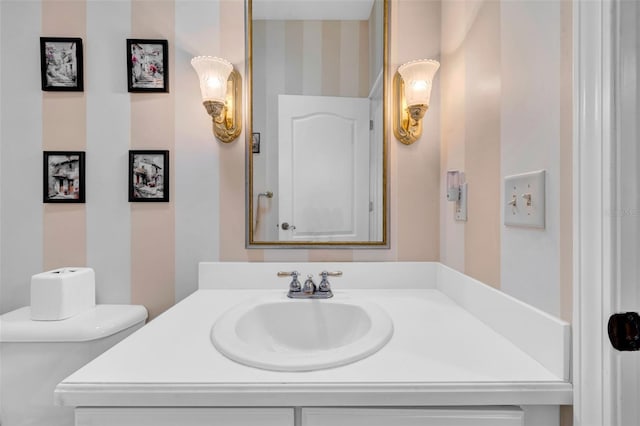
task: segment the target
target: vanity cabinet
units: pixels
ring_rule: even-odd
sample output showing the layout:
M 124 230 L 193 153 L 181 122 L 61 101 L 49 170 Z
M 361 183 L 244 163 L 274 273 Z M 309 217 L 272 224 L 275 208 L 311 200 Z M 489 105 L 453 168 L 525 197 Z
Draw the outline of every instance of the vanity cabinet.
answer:
M 516 407 L 496 407 L 482 408 L 474 407 L 472 408 L 427 408 L 405 409 L 381 408 L 303 408 L 301 426 L 524 426 L 524 415 L 522 410 Z
M 572 404 L 572 386 L 569 380 L 570 326 L 439 264 L 386 262 L 367 264 L 301 264 L 299 270 L 338 270 L 360 282 L 381 286 L 396 282 L 411 283 L 411 277 L 419 277 L 437 288 L 394 288 L 340 289 L 330 303 L 342 300 L 365 301 L 383 308 L 393 321 L 393 335 L 387 344 L 367 358 L 341 366 L 310 371 L 275 371 L 249 367 L 225 357 L 212 343 L 212 328 L 230 309 L 256 300 L 269 306 L 287 294 L 280 289 L 241 289 L 231 288 L 239 283 L 262 283 L 261 277 L 276 277 L 278 271 L 291 270 L 291 264 L 245 263 L 205 264 L 201 269 L 201 289 L 57 385 L 55 393 L 58 404 L 76 409 L 77 426 L 477 426 L 559 426 L 560 406 Z M 291 324 L 286 315 L 284 328 Z M 313 325 L 321 324 L 319 314 Z M 274 279 L 274 287 L 283 285 Z
M 436 408 L 302 408 L 299 422 L 295 421 L 294 408 L 213 408 L 159 407 L 135 408 L 80 408 L 76 410 L 76 426 L 200 426 L 524 426 L 524 412 L 517 407 L 458 407 Z
M 79 408 L 75 410 L 76 421 L 75 426 L 209 426 L 294 426 L 294 408 L 194 408 L 180 407 L 106 408 Z

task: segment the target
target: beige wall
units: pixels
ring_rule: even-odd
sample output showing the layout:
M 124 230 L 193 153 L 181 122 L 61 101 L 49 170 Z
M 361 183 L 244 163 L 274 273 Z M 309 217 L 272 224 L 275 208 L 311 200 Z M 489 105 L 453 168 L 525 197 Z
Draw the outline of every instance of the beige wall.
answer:
M 500 83 L 501 63 L 500 59 L 501 53 L 500 26 L 495 24 L 500 22 L 501 8 L 500 2 L 486 2 L 474 12 L 475 18 L 468 30 L 464 44 L 465 48 L 465 119 L 464 123 L 466 137 L 464 142 L 465 172 L 468 185 L 468 218 L 465 228 L 465 272 L 479 280 L 495 287 L 500 287 L 500 217 L 501 211 L 500 194 L 502 189 L 500 172 L 501 166 L 500 138 L 501 120 L 501 88 Z
M 86 261 L 86 243 L 85 239 L 86 211 L 84 204 L 43 204 L 43 266 L 44 270 L 54 268 L 58 265 L 84 265 Z M 86 147 L 85 137 L 86 131 L 86 101 L 84 93 L 72 92 L 42 92 L 42 150 L 53 150 L 84 151 Z M 42 33 L 51 36 L 63 36 L 71 32 L 77 37 L 86 38 L 86 10 L 83 4 L 72 1 L 63 1 L 43 0 L 42 5 Z M 72 227 L 67 225 L 73 223 Z
M 201 105 L 197 79 L 188 62 L 193 56 L 205 54 L 226 57 L 244 74 L 244 6 L 241 0 L 126 0 L 111 2 L 39 0 L 35 1 L 5 0 L 1 2 L 0 46 L 1 226 L 0 313 L 29 304 L 29 276 L 53 267 L 89 265 L 96 270 L 98 303 L 142 303 L 155 316 L 196 289 L 198 261 L 362 261 L 439 260 L 562 318 L 571 318 L 571 136 L 571 2 L 437 1 L 398 0 L 391 2 L 389 69 L 393 72 L 403 62 L 424 57 L 442 60 L 421 139 L 409 147 L 396 142 L 388 127 L 390 248 L 383 250 L 245 250 L 245 134 L 233 144 L 221 144 L 211 135 L 211 122 Z M 502 226 L 502 179 L 509 174 L 547 169 L 547 227 L 544 231 L 511 229 Z M 71 36 L 84 38 L 85 88 L 84 93 L 53 93 L 40 91 L 38 36 Z M 170 43 L 170 94 L 129 94 L 126 89 L 125 38 L 166 38 Z M 42 150 L 86 150 L 87 162 L 87 202 L 83 205 L 42 205 Z M 141 148 L 168 149 L 171 154 L 171 202 L 151 206 L 127 203 L 127 150 Z M 444 177 L 447 169 L 465 170 L 469 187 L 469 220 L 465 223 L 453 221 L 453 205 L 444 201 Z
M 253 65 L 256 80 L 264 78 L 263 84 L 285 88 L 282 94 L 295 95 L 368 97 L 370 89 L 369 62 L 369 38 L 368 21 L 299 21 L 257 20 L 252 23 L 255 42 L 263 48 L 254 48 Z M 266 72 L 277 67 L 282 63 L 286 64 L 284 73 Z M 267 106 L 255 103 L 254 119 L 259 112 L 266 110 Z
M 245 250 L 245 134 L 233 144 L 220 144 L 212 136 L 210 119 L 201 106 L 197 78 L 188 61 L 194 56 L 205 54 L 227 57 L 244 74 L 244 2 L 237 0 L 200 1 L 186 0 L 95 2 L 82 0 L 25 2 L 8 0 L 1 3 L 2 99 L 2 257 L 0 311 L 5 312 L 29 303 L 29 279 L 33 274 L 59 266 L 92 266 L 96 271 L 98 303 L 140 303 L 148 307 L 153 317 L 196 289 L 198 261 L 423 260 L 439 260 L 439 108 L 434 107 L 426 117 L 423 138 L 411 146 L 401 145 L 389 136 L 390 248 L 369 250 Z M 390 70 L 411 59 L 440 56 L 440 2 L 392 1 L 391 23 Z M 82 36 L 85 61 L 85 92 L 72 94 L 40 92 L 39 80 L 39 52 L 36 39 L 41 36 Z M 53 147 L 62 150 L 85 150 L 87 159 L 87 201 L 83 206 L 43 206 L 41 199 L 41 150 Z M 129 94 L 126 88 L 125 39 L 134 37 L 168 39 L 170 60 L 170 94 Z M 171 202 L 148 205 L 127 203 L 126 177 L 128 149 L 169 149 L 171 158 Z M 432 105 L 439 105 L 439 89 L 434 90 Z M 20 186 L 7 183 L 21 175 Z
M 443 96 L 442 106 L 441 185 L 444 192 L 446 171 L 458 169 L 465 172 L 468 185 L 468 219 L 467 223 L 454 221 L 452 203 L 441 205 L 441 261 L 552 314 L 571 320 L 571 269 L 572 265 L 571 230 L 571 121 L 572 96 L 571 87 L 571 4 L 567 2 L 472 1 L 442 2 L 442 65 L 440 74 Z M 541 230 L 503 226 L 503 180 L 506 176 L 546 169 L 546 228 Z
M 389 136 L 389 250 L 246 250 L 245 245 L 245 136 L 233 144 L 221 144 L 212 137 L 210 121 L 200 103 L 197 79 L 188 62 L 194 55 L 209 54 L 227 57 L 244 74 L 244 7 L 242 1 L 174 1 L 62 2 L 45 0 L 40 2 L 2 1 L 2 259 L 0 308 L 3 312 L 27 304 L 29 277 L 42 270 L 65 265 L 88 265 L 96 268 L 99 303 L 143 303 L 156 315 L 196 289 L 197 262 L 210 260 L 265 261 L 348 260 L 362 261 L 440 260 L 554 314 L 570 318 L 571 272 L 571 175 L 570 4 L 566 2 L 445 2 L 404 0 L 391 2 L 389 63 L 391 72 L 405 61 L 423 57 L 440 59 L 442 63 L 420 141 L 406 147 Z M 540 168 L 548 170 L 548 228 L 544 231 L 512 231 L 501 225 L 501 180 L 506 175 Z M 34 41 L 40 36 L 83 36 L 85 57 L 85 91 L 81 93 L 42 93 L 39 87 L 39 49 Z M 41 205 L 41 167 L 42 149 L 87 150 L 87 204 L 75 206 Z M 127 37 L 165 38 L 170 42 L 170 94 L 127 94 L 124 46 Z M 171 203 L 149 206 L 126 202 L 127 150 L 134 148 L 159 148 L 171 151 Z M 447 168 L 464 170 L 469 184 L 469 222 L 454 222 L 451 203 L 444 202 L 443 178 Z M 24 174 L 25 164 L 31 164 L 32 172 Z M 20 176 L 19 185 L 8 184 Z M 518 277 L 518 267 L 528 272 Z
M 131 283 L 131 303 L 145 305 L 149 311 L 150 316 L 154 317 L 174 304 L 175 296 L 175 216 L 174 201 L 170 199 L 169 203 L 131 203 Z M 160 94 L 134 93 L 130 94 L 131 129 L 131 149 L 167 150 L 175 153 L 175 94 L 171 92 Z M 174 39 L 175 14 L 173 2 L 161 2 L 133 1 L 131 11 L 131 34 L 132 38 Z M 169 52 L 169 70 L 174 69 L 174 52 L 172 48 Z M 170 188 L 174 186 L 175 180 L 173 174 L 169 173 Z M 169 88 L 171 88 L 173 74 L 169 71 Z M 170 156 L 170 171 L 175 163 Z
M 440 221 L 441 242 L 440 253 L 442 262 L 550 313 L 571 322 L 572 268 L 572 145 L 571 2 L 469 1 L 442 2 L 442 60 L 440 73 L 442 97 L 441 191 L 444 195 L 446 170 L 465 171 L 469 190 L 467 222 L 455 222 L 452 203 L 442 202 Z M 503 182 L 504 176 L 546 169 L 546 230 L 505 227 L 502 222 Z M 572 407 L 561 407 L 560 419 L 562 426 L 572 425 Z
M 442 191 L 446 190 L 446 170 L 458 170 L 464 173 L 468 188 L 468 218 L 466 222 L 455 221 L 453 211 L 454 203 L 443 203 L 441 213 L 441 261 L 494 287 L 500 288 L 500 198 L 501 186 L 500 170 L 501 164 L 500 145 L 501 97 L 500 2 L 461 1 L 443 3 L 442 18 L 442 60 L 441 71 L 442 91 L 449 95 L 443 98 L 441 168 Z

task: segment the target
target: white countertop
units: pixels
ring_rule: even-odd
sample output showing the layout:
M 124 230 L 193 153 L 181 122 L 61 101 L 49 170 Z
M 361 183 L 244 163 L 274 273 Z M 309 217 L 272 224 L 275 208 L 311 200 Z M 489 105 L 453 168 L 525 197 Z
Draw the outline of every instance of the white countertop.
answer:
M 324 370 L 305 372 L 275 372 L 244 366 L 224 357 L 215 349 L 210 340 L 211 326 L 224 311 L 249 298 L 275 293 L 286 294 L 284 290 L 199 290 L 66 379 L 56 389 L 58 403 L 75 406 L 234 406 L 461 405 L 571 404 L 572 385 L 554 374 L 525 352 L 481 321 L 437 288 L 423 289 L 369 289 L 334 290 L 336 296 L 370 300 L 385 309 L 394 320 L 394 335 L 386 346 L 369 357 L 351 364 Z M 292 318 L 291 327 L 303 326 Z

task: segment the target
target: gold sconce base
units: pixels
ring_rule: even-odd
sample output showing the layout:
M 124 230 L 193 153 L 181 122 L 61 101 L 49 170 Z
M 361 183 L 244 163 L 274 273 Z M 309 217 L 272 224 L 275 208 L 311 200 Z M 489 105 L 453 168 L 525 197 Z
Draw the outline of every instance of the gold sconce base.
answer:
M 226 103 L 211 101 L 205 101 L 203 104 L 208 114 L 212 117 L 213 123 L 213 132 L 217 139 L 224 143 L 229 143 L 235 140 L 242 133 L 242 87 L 241 76 L 237 71 L 233 70 L 230 75 L 227 82 L 227 92 L 230 96 Z
M 422 120 L 428 108 L 428 105 L 418 105 L 407 107 L 404 96 L 404 81 L 398 72 L 395 72 L 393 82 L 393 126 L 394 136 L 402 143 L 406 145 L 412 144 L 421 136 L 422 130 Z

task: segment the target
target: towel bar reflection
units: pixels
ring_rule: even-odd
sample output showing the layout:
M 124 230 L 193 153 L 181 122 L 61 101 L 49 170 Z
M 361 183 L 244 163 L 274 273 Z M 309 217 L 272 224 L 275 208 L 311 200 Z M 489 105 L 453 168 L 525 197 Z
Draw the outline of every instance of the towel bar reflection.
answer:
M 256 219 L 253 231 L 254 235 L 257 231 L 261 212 L 260 209 L 260 201 L 262 197 L 265 197 L 270 199 L 273 198 L 273 192 L 271 191 L 267 191 L 259 193 L 258 194 L 256 206 Z

